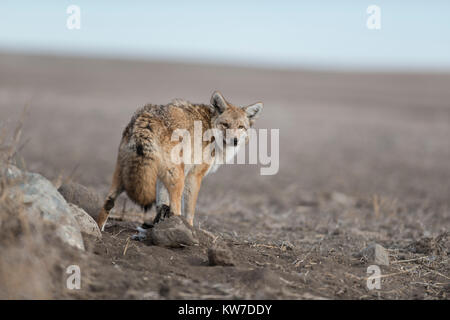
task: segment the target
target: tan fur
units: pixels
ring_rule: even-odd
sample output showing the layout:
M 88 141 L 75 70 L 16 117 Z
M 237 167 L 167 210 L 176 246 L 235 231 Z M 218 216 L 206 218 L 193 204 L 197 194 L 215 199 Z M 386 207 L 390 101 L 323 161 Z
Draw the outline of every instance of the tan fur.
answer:
M 221 93 L 215 92 L 211 99 L 211 104 L 193 104 L 184 100 L 176 99 L 166 105 L 147 105 L 136 111 L 123 133 L 116 166 L 111 187 L 104 205 L 97 220 L 98 225 L 103 228 L 106 222 L 109 212 L 113 208 L 115 200 L 121 192 L 125 191 L 131 200 L 147 210 L 155 202 L 157 192 L 156 187 L 158 178 L 168 192 L 170 212 L 176 215 L 181 215 L 181 200 L 184 193 L 186 215 L 189 222 L 193 224 L 196 203 L 202 179 L 208 172 L 211 165 L 207 163 L 193 165 L 188 168 L 183 164 L 174 164 L 171 159 L 171 151 L 180 141 L 171 141 L 172 133 L 177 129 L 187 129 L 194 138 L 194 121 L 201 121 L 203 132 L 209 129 L 214 128 L 224 131 L 228 129 L 232 132 L 231 139 L 238 139 L 242 130 L 246 130 L 252 125 L 256 115 L 248 111 L 256 105 L 242 108 L 226 102 Z M 257 110 L 257 114 L 262 107 L 261 103 Z M 210 142 L 203 142 L 204 148 Z M 162 209 L 157 207 L 157 211 Z

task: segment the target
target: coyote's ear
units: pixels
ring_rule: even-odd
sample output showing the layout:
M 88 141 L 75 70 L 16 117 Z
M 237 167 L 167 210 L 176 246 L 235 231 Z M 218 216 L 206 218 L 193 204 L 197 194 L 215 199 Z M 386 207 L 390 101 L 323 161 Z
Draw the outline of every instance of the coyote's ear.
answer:
M 263 103 L 261 102 L 260 102 L 244 107 L 243 108 L 247 115 L 247 116 L 251 121 L 256 119 L 259 115 L 263 108 Z
M 225 100 L 225 99 L 219 91 L 215 91 L 212 95 L 211 100 L 211 105 L 213 106 L 214 110 L 220 114 L 224 112 L 227 107 L 227 103 Z

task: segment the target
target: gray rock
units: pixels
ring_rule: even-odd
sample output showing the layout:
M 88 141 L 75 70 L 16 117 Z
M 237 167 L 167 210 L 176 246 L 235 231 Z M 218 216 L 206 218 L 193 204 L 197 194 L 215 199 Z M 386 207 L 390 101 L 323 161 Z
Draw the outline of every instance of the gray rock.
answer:
M 162 246 L 167 247 L 179 247 L 190 246 L 198 244 L 198 240 L 195 234 L 194 230 L 187 222 L 183 217 L 177 216 L 171 216 L 171 217 L 157 223 L 153 228 L 149 229 L 147 237 L 154 245 Z
M 232 254 L 230 250 L 224 247 L 213 247 L 208 249 L 208 257 L 209 265 L 212 266 L 233 266 L 235 265 Z
M 84 233 L 88 234 L 100 239 L 102 236 L 101 232 L 95 220 L 88 214 L 82 209 L 77 206 L 73 204 L 70 203 L 68 204 L 72 212 L 72 215 L 75 217 L 81 232 Z
M 39 217 L 46 221 L 55 225 L 55 231 L 57 236 L 65 243 L 83 250 L 85 249 L 82 237 L 76 218 L 72 215 L 72 211 L 67 203 L 50 181 L 38 174 L 34 173 L 23 172 L 14 166 L 8 166 L 5 172 L 6 178 L 11 185 L 10 190 L 11 197 L 25 204 L 27 213 L 35 217 Z
M 102 199 L 99 194 L 92 190 L 80 184 L 73 182 L 67 182 L 60 186 L 58 190 L 67 202 L 75 205 L 82 209 L 92 217 L 96 219 L 102 207 Z
M 360 253 L 356 254 L 356 257 L 362 258 L 368 262 L 374 264 L 379 265 L 383 265 L 388 266 L 389 264 L 389 257 L 388 253 L 386 249 L 380 245 L 375 243 L 370 245 L 361 251 Z

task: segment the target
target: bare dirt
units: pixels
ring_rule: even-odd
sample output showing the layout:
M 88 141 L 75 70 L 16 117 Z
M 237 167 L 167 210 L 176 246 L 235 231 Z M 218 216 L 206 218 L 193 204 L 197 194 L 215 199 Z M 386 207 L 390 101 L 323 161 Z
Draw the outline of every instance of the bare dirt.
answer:
M 47 245 L 56 247 L 48 257 L 44 251 L 36 254 L 42 281 L 51 277 L 52 286 L 38 285 L 26 297 L 74 298 L 187 299 L 203 298 L 346 299 L 448 299 L 450 292 L 450 265 L 448 261 L 450 218 L 450 74 L 398 74 L 260 70 L 221 66 L 208 66 L 92 59 L 26 56 L 2 54 L 0 58 L 0 118 L 7 128 L 19 117 L 25 105 L 30 105 L 23 129 L 21 154 L 29 171 L 38 172 L 57 183 L 68 177 L 105 195 L 111 178 L 121 132 L 135 110 L 146 103 L 165 103 L 173 98 L 183 98 L 196 102 L 208 102 L 211 93 L 218 88 L 232 103 L 245 105 L 260 100 L 266 105 L 256 127 L 280 129 L 280 167 L 277 176 L 260 176 L 259 166 L 241 165 L 224 166 L 205 180 L 198 201 L 195 225 L 200 240 L 198 245 L 180 248 L 166 248 L 132 240 L 136 226 L 151 218 L 154 212 L 146 217 L 122 195 L 101 240 L 86 238 L 87 253 L 82 253 L 63 247 L 47 236 Z M 381 289 L 369 290 L 366 285 L 367 268 L 371 263 L 354 255 L 372 243 L 378 243 L 388 250 L 390 266 L 381 266 Z M 28 268 L 20 269 L 24 262 L 9 252 L 0 258 L 0 277 L 33 273 Z M 207 249 L 221 245 L 231 256 L 234 266 L 209 266 Z M 82 276 L 82 289 L 72 291 L 65 289 L 65 266 L 80 265 Z M 20 251 L 24 246 L 14 246 L 9 239 L 9 248 Z M 20 292 L 12 290 L 8 297 L 20 297 Z

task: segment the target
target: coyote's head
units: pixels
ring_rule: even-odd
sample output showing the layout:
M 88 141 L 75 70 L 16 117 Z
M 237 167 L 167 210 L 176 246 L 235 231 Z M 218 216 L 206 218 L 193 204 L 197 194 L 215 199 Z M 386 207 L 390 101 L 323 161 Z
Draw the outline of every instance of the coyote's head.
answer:
M 211 98 L 211 105 L 214 111 L 214 115 L 212 119 L 212 123 L 213 129 L 216 129 L 220 131 L 222 135 L 224 145 L 237 146 L 246 141 L 247 137 L 247 130 L 252 126 L 262 110 L 263 106 L 262 101 L 248 106 L 243 107 L 235 106 L 225 100 L 221 93 L 215 90 Z

